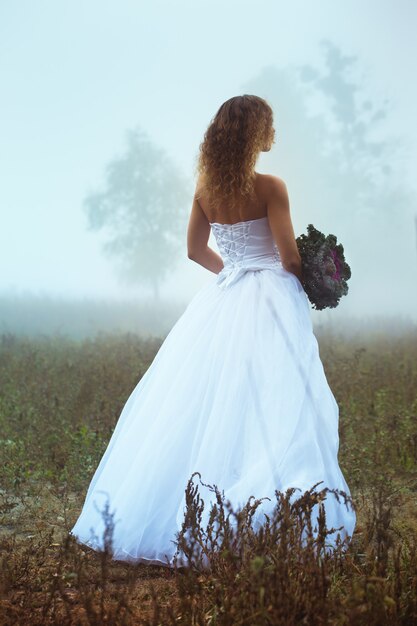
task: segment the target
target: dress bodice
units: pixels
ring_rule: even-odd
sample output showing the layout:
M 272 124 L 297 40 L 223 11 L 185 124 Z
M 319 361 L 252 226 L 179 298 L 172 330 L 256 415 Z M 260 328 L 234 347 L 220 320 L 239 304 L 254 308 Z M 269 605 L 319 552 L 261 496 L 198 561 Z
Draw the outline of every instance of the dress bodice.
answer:
M 234 283 L 248 271 L 276 268 L 282 266 L 278 249 L 271 232 L 267 216 L 231 224 L 223 224 L 216 222 L 210 223 L 223 261 L 224 267 L 219 274 L 216 282 L 220 287 L 224 288 Z

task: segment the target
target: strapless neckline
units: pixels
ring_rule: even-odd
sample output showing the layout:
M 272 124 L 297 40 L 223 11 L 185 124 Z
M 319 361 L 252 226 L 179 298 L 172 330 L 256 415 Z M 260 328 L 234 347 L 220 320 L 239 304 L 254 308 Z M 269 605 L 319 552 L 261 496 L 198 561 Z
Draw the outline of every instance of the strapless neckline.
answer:
M 264 216 L 260 218 L 256 218 L 248 220 L 238 222 L 230 224 L 224 223 L 215 222 L 211 222 L 210 225 L 230 226 L 233 226 L 251 222 L 267 219 L 267 216 Z

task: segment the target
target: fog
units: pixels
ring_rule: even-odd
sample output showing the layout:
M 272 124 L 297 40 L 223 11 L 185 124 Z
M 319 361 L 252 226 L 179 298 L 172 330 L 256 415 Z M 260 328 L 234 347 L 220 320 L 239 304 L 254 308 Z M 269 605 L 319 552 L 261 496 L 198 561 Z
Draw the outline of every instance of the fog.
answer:
M 410 0 L 337 3 L 331 1 L 305 2 L 180 1 L 42 1 L 0 4 L 1 128 L 0 157 L 1 172 L 0 321 L 2 330 L 15 330 L 24 316 L 27 329 L 34 320 L 29 311 L 22 313 L 22 302 L 37 302 L 33 311 L 45 311 L 55 301 L 115 303 L 117 307 L 156 302 L 183 307 L 213 274 L 186 257 L 186 229 L 195 184 L 194 171 L 199 146 L 208 125 L 224 99 L 251 92 L 267 99 L 273 107 L 277 141 L 269 153 L 261 153 L 256 170 L 281 176 L 288 184 L 295 235 L 305 232 L 309 222 L 327 234 L 334 233 L 342 244 L 352 272 L 348 294 L 336 309 L 311 313 L 315 321 L 331 323 L 344 320 L 368 320 L 378 315 L 417 322 L 417 142 L 415 106 L 417 95 L 415 75 L 417 5 Z M 111 176 L 130 180 L 132 166 L 150 175 L 139 182 L 130 217 L 138 216 L 137 229 L 124 224 L 115 197 L 104 212 L 93 201 L 106 192 Z M 172 223 L 172 245 L 162 250 L 146 244 L 146 221 L 158 213 L 158 220 Z M 218 252 L 213 234 L 208 243 Z M 159 183 L 153 186 L 145 182 L 150 177 Z M 177 314 L 164 323 L 167 330 Z

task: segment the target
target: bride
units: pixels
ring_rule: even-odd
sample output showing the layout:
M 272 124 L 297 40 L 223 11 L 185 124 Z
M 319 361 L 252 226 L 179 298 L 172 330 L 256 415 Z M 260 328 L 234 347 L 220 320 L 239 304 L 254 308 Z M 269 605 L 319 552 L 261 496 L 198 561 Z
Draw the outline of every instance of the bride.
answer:
M 200 147 L 197 183 L 187 230 L 188 257 L 214 273 L 209 282 L 200 289 L 169 332 L 151 364 L 126 401 L 107 448 L 91 480 L 81 513 L 70 533 L 81 543 L 98 550 L 103 549 L 105 524 L 103 512 L 107 503 L 114 520 L 112 547 L 113 559 L 171 566 L 176 548 L 174 540 L 184 518 L 186 485 L 193 472 L 199 472 L 203 482 L 217 486 L 236 508 L 245 504 L 251 495 L 265 499 L 257 514 L 270 513 L 276 502 L 275 491 L 296 487 L 299 495 L 320 481 L 319 488 L 339 489 L 351 495 L 338 463 L 338 405 L 327 382 L 312 325 L 309 302 L 301 283 L 302 269 L 291 219 L 287 188 L 281 177 L 256 173 L 255 166 L 260 152 L 270 150 L 274 141 L 273 112 L 267 101 L 254 95 L 234 96 L 222 104 L 208 127 Z M 328 494 L 325 503 L 327 528 L 340 528 L 341 539 L 352 537 L 356 521 L 354 509 Z M 212 492 L 200 490 L 206 505 L 202 523 L 207 522 Z M 220 254 L 208 246 L 209 233 L 213 232 Z

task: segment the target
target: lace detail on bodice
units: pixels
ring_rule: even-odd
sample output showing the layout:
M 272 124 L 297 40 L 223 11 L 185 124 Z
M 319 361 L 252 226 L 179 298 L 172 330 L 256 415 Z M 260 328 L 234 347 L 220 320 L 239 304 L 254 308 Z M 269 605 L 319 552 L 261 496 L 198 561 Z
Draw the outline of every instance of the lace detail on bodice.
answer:
M 235 224 L 231 225 L 224 225 L 213 223 L 211 228 L 214 230 L 216 241 L 223 259 L 228 259 L 232 262 L 235 262 L 239 259 L 245 256 L 249 232 L 248 227 L 242 228 L 238 228 L 228 229 L 223 226 L 235 226 Z
M 247 272 L 268 269 L 272 269 L 282 266 L 278 250 L 270 229 L 267 217 L 230 224 L 211 222 L 211 227 L 224 263 L 224 267 L 218 275 L 217 282 L 220 288 L 224 288 L 233 284 Z

